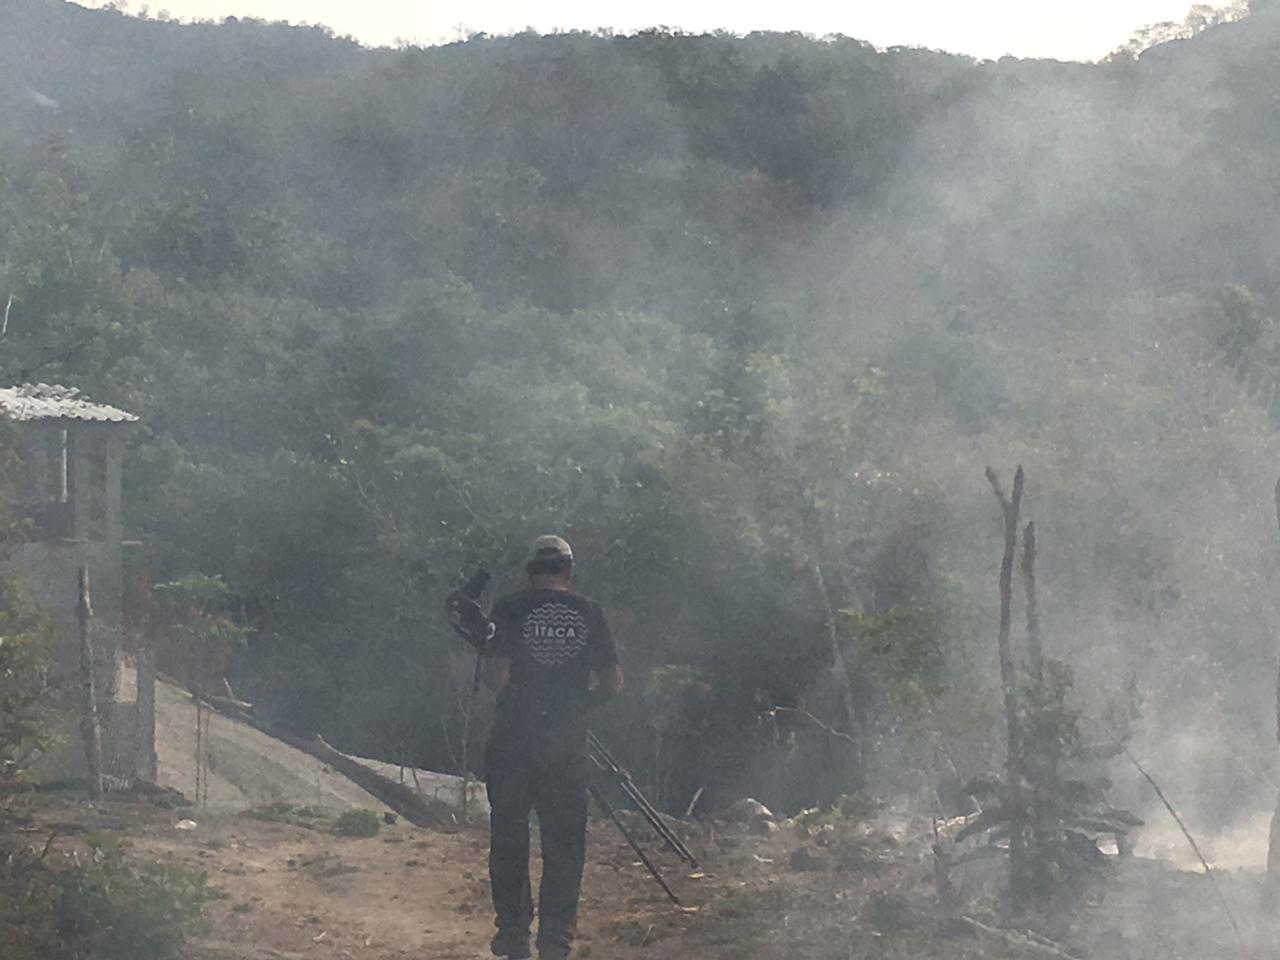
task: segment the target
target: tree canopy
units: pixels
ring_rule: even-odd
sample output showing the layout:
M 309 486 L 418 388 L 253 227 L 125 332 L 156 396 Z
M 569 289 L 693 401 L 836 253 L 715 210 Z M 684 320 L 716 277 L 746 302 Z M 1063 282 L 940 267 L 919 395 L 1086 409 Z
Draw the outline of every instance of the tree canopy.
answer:
M 979 754 L 991 721 L 995 570 L 1001 534 L 981 472 L 987 463 L 1025 463 L 1040 538 L 1046 643 L 1077 664 L 1077 685 L 1093 708 L 1139 699 L 1143 749 L 1181 755 L 1208 811 L 1239 790 L 1272 745 L 1268 579 L 1275 571 L 1271 490 L 1277 465 L 1276 216 L 1280 15 L 1271 7 L 1188 38 L 1092 65 L 970 58 L 796 35 L 481 36 L 434 49 L 368 50 L 320 31 L 244 20 L 184 26 L 42 0 L 10 0 L 0 11 L 0 366 L 4 380 L 67 381 L 145 418 L 126 468 L 127 519 L 154 582 L 221 576 L 249 638 L 235 665 L 237 689 L 288 723 L 357 753 L 455 765 L 466 670 L 439 611 L 459 572 L 484 561 L 512 586 L 529 539 L 554 530 L 574 542 L 581 586 L 612 610 L 633 686 L 602 728 L 677 808 L 702 785 L 723 798 L 743 789 L 786 807 L 851 786 L 793 773 L 828 768 L 833 743 L 788 706 L 840 730 L 857 723 L 871 747 L 858 776 L 914 784 L 890 759 L 921 743 L 911 769 L 939 776 L 945 755 Z M 859 716 L 843 711 L 833 661 L 853 675 Z M 1229 732 L 1236 756 L 1206 755 L 1200 745 Z

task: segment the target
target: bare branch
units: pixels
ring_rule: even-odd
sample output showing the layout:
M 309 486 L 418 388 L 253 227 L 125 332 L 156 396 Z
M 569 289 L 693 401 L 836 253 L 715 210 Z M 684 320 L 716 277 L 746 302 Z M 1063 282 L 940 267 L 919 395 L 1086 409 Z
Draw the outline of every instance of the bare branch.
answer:
M 793 708 L 774 706 L 765 714 L 774 718 L 779 713 L 795 714 L 808 720 L 829 735 L 844 740 L 857 747 L 859 745 L 857 740 L 849 734 L 831 727 L 809 712 L 799 708 Z
M 1015 949 L 1035 955 L 1056 958 L 1060 960 L 1078 960 L 1075 956 L 1041 938 L 1036 938 L 991 926 L 968 916 L 962 916 L 957 919 L 975 933 L 983 935 Z
M 993 468 L 988 466 L 985 471 L 986 478 L 991 486 L 993 491 L 1001 506 L 1002 513 L 1006 512 L 1009 506 L 1009 501 L 1002 489 L 997 476 Z
M 1158 798 L 1174 820 L 1204 869 L 1205 875 L 1209 878 L 1220 901 L 1224 912 L 1235 934 L 1238 944 L 1244 953 L 1244 941 L 1239 927 L 1224 893 L 1219 885 L 1215 874 L 1183 820 L 1166 796 L 1159 785 L 1128 748 L 1124 746 L 1124 753 L 1140 775 L 1149 783 Z
M 42 863 L 47 858 L 52 848 L 55 841 L 59 835 L 58 829 L 54 828 L 45 844 L 39 859 Z

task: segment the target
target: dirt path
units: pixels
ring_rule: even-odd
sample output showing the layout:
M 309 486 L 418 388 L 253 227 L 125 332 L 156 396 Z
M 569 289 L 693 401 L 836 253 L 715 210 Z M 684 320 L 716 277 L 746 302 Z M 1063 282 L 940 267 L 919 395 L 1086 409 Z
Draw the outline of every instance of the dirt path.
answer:
M 44 815 L 51 820 L 73 818 L 90 830 L 107 830 L 123 841 L 130 857 L 180 864 L 207 872 L 210 884 L 228 896 L 209 907 L 210 934 L 190 944 L 190 960 L 481 960 L 490 956 L 487 948 L 492 929 L 486 870 L 487 837 L 481 828 L 469 827 L 453 832 L 419 830 L 402 822 L 384 827 L 376 838 L 344 839 L 319 830 L 205 811 L 166 811 L 138 805 L 105 803 L 91 813 L 69 803 Z M 665 942 L 682 937 L 697 916 L 673 909 L 612 830 L 593 826 L 582 908 L 581 956 L 597 958 L 661 957 Z M 669 859 L 657 857 L 691 904 L 703 904 L 723 891 L 723 884 L 713 878 L 691 882 Z M 175 823 L 188 816 L 198 823 L 193 831 L 176 830 Z
M 492 927 L 486 868 L 487 838 L 481 826 L 423 830 L 398 822 L 369 839 L 338 838 L 330 832 L 206 810 L 165 810 L 143 803 L 109 802 L 98 804 L 45 798 L 24 830 L 37 846 L 60 823 L 59 857 L 71 857 L 89 832 L 109 833 L 123 842 L 130 859 L 181 864 L 202 871 L 225 897 L 208 907 L 209 934 L 190 942 L 183 960 L 485 960 Z M 762 835 L 705 825 L 691 843 L 709 864 L 707 876 L 694 878 L 654 842 L 650 850 L 692 912 L 670 905 L 609 824 L 592 824 L 577 954 L 583 960 L 1016 960 L 1028 952 L 958 931 L 936 901 L 927 836 L 920 822 L 890 818 L 854 823 L 835 817 Z M 1280 955 L 1257 905 L 1257 877 L 1240 872 L 1219 877 L 1248 943 L 1242 951 L 1207 880 L 1154 861 L 1118 862 L 1113 880 L 1070 921 L 1061 938 L 1090 960 L 1204 960 L 1212 955 L 1260 959 Z M 962 909 L 980 917 L 987 896 Z M 198 824 L 189 831 L 175 827 L 188 816 Z

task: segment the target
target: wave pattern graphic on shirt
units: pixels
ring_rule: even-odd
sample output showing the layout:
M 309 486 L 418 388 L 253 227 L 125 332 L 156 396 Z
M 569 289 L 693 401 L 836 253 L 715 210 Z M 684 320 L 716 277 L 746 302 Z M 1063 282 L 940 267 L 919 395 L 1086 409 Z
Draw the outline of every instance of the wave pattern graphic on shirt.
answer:
M 542 666 L 559 666 L 579 654 L 586 647 L 588 630 L 585 618 L 575 609 L 565 604 L 550 602 L 539 606 L 526 615 L 523 624 L 523 637 L 526 648 L 534 661 Z

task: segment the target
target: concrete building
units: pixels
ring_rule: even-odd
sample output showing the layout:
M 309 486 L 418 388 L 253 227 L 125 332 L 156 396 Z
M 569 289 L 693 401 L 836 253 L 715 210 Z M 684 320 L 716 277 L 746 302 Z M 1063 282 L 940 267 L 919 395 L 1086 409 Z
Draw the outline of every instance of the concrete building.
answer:
M 133 700 L 120 699 L 123 573 L 122 469 L 126 436 L 138 417 L 117 408 L 92 402 L 75 389 L 57 385 L 27 384 L 0 390 L 0 414 L 15 424 L 28 479 L 19 501 L 20 514 L 31 524 L 27 538 L 9 548 L 7 563 L 26 583 L 32 596 L 54 618 L 60 629 L 54 656 L 55 668 L 70 677 L 78 670 L 79 646 L 75 615 L 80 567 L 89 569 L 94 615 L 92 632 L 106 771 L 120 778 L 155 780 L 153 672 L 141 669 Z M 46 775 L 75 775 L 84 769 L 84 760 L 77 744 L 69 744 L 48 759 Z

